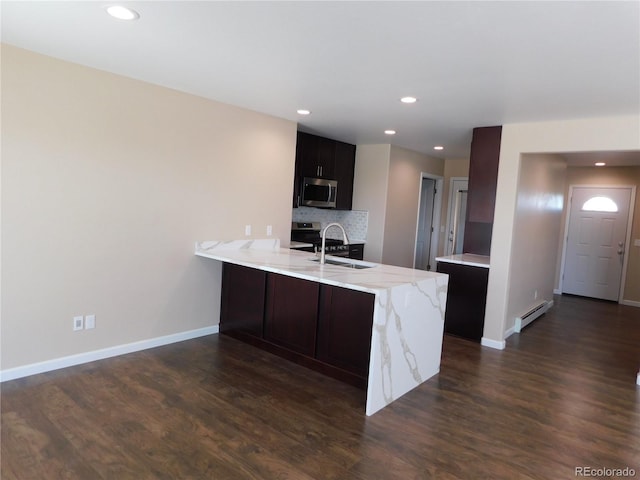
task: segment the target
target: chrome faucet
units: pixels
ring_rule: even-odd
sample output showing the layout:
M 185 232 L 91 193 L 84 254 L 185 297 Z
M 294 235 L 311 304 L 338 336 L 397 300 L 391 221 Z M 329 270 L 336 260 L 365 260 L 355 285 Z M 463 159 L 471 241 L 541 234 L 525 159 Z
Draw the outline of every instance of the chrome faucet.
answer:
M 339 227 L 342 232 L 343 236 L 343 243 L 348 246 L 349 242 L 345 229 L 340 223 L 334 222 L 328 224 L 322 231 L 321 236 L 322 234 L 322 240 L 320 256 L 320 264 L 325 265 L 325 255 L 326 233 L 330 227 L 335 226 Z

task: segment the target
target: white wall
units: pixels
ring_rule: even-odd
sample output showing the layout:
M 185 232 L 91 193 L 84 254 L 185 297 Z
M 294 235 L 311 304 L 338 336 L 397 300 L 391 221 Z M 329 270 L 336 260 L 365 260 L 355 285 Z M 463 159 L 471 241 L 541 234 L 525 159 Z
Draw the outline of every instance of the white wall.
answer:
M 640 117 L 636 115 L 627 116 L 533 123 L 503 125 L 502 135 L 491 251 L 491 260 L 483 342 L 494 345 L 504 345 L 505 331 L 512 320 L 508 317 L 509 295 L 520 295 L 520 292 L 509 290 L 509 286 L 515 276 L 523 273 L 515 270 L 514 237 L 518 192 L 518 181 L 521 165 L 521 155 L 527 153 L 543 153 L 640 150 Z M 518 255 L 527 255 L 528 251 L 522 251 Z
M 386 216 L 386 209 L 390 160 L 390 144 L 380 144 L 376 145 L 358 145 L 356 151 L 356 159 L 354 173 L 354 185 L 352 209 L 368 211 L 368 228 L 364 256 L 365 260 L 378 263 L 382 262 L 384 239 L 384 232 Z
M 220 265 L 193 255 L 195 240 L 244 238 L 244 224 L 252 224 L 255 237 L 264 237 L 267 223 L 273 225 L 274 236 L 289 242 L 296 131 L 294 123 L 2 45 L 2 287 L 1 366 L 3 370 L 210 326 L 219 322 Z M 97 328 L 73 333 L 73 315 L 97 314 Z
M 557 261 L 557 241 L 560 236 L 562 221 L 564 184 L 566 165 L 566 161 L 557 155 L 533 154 L 524 154 L 521 159 L 514 224 L 514 230 L 511 268 L 514 273 L 509 284 L 506 329 L 513 328 L 516 318 L 526 312 L 534 305 L 542 300 L 553 301 L 554 280 Z

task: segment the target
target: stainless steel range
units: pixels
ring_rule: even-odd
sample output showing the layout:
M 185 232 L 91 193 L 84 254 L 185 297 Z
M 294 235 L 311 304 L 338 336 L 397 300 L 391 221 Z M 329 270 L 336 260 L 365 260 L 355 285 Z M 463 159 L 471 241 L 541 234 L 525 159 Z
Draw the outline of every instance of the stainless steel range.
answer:
M 291 241 L 311 244 L 311 246 L 304 246 L 298 247 L 294 246 L 290 247 L 301 251 L 316 252 L 320 250 L 322 241 L 320 233 L 322 225 L 318 222 L 292 222 L 291 233 Z M 325 253 L 331 255 L 335 256 L 350 257 L 350 252 L 349 245 L 344 245 L 343 240 L 331 239 L 327 238 L 325 242 Z

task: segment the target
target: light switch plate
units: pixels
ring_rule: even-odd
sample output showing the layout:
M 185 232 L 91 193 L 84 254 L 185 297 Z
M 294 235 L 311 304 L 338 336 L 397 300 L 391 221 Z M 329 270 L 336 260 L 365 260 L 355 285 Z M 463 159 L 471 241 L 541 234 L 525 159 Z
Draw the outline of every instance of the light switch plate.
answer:
M 640 239 L 635 239 L 634 242 L 634 246 L 639 247 L 640 247 Z

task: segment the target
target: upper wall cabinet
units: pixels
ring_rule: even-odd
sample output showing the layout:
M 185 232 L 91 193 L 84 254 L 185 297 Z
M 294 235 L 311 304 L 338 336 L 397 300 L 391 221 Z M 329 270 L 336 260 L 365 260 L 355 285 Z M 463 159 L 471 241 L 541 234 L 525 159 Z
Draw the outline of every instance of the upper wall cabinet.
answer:
M 336 205 L 336 209 L 343 210 L 351 210 L 352 201 L 356 146 L 311 134 L 298 132 L 297 137 L 295 172 L 294 199 L 293 204 L 294 208 L 299 205 L 299 197 L 302 180 L 306 177 L 330 179 L 338 182 Z
M 467 213 L 464 238 L 464 252 L 485 255 L 489 255 L 491 242 L 495 205 L 501 136 L 502 126 L 474 128 L 472 137 L 467 204 Z

